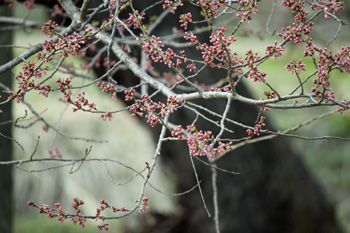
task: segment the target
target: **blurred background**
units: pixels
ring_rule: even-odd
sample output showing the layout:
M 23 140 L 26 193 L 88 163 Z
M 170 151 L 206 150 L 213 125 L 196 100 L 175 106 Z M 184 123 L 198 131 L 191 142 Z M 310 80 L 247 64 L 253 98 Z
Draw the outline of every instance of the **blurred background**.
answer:
M 57 126 L 69 136 L 87 139 L 102 140 L 109 142 L 88 142 L 84 140 L 74 140 L 57 135 L 53 130 L 46 131 L 42 129 L 45 125 L 40 121 L 27 128 L 35 119 L 25 104 L 13 104 L 13 114 L 15 118 L 25 116 L 25 109 L 29 112 L 25 119 L 18 122 L 23 128 L 13 127 L 14 138 L 23 146 L 24 150 L 14 143 L 14 159 L 28 159 L 36 147 L 38 136 L 40 136 L 39 144 L 34 157 L 49 157 L 49 151 L 58 148 L 63 157 L 83 158 L 86 149 L 92 147 L 90 156 L 96 158 L 110 158 L 132 167 L 139 171 L 145 167 L 145 162 L 151 162 L 155 147 L 150 133 L 147 128 L 136 119 L 132 119 L 127 111 L 116 114 L 111 122 L 99 120 L 97 115 L 78 112 L 72 113 L 71 108 L 57 101 L 62 95 L 54 92 L 47 98 L 35 94 L 26 96 L 32 108 L 43 115 L 51 124 Z M 60 225 L 55 219 L 49 219 L 45 216 L 37 214 L 37 210 L 26 205 L 29 200 L 39 205 L 44 203 L 53 206 L 56 201 L 62 203 L 64 209 L 69 210 L 75 196 L 85 201 L 85 205 L 81 210 L 94 214 L 101 198 L 118 207 L 133 205 L 138 197 L 142 180 L 126 167 L 115 163 L 90 162 L 83 164 L 77 172 L 70 174 L 72 167 L 68 167 L 40 172 L 29 172 L 19 169 L 14 169 L 14 193 L 15 207 L 14 232 L 99 232 L 92 220 L 87 224 L 87 228 L 82 230 L 80 226 L 74 226 L 67 221 Z M 330 200 L 335 205 L 337 218 L 344 231 L 350 233 L 350 143 L 342 141 L 307 141 L 291 138 L 290 143 L 317 180 L 322 185 Z M 263 55 L 266 46 L 272 44 L 277 38 L 266 31 L 266 23 L 273 4 L 261 4 L 261 13 L 245 27 L 246 31 L 238 36 L 240 46 L 231 48 L 241 54 L 245 53 L 248 48 Z M 271 85 L 281 87 L 285 94 L 290 92 L 298 82 L 284 67 L 291 59 L 303 57 L 303 46 L 299 49 L 292 49 L 279 60 L 268 61 L 261 65 L 261 70 L 268 73 L 267 80 Z M 300 130 L 298 134 L 311 137 L 316 136 L 331 135 L 350 138 L 350 117 L 346 114 L 339 116 L 335 113 Z M 334 108 L 322 108 L 324 109 L 290 110 L 272 110 L 268 115 L 276 128 L 283 130 L 324 112 L 334 110 Z M 176 211 L 174 199 L 148 187 L 146 194 L 151 199 L 150 206 L 161 213 Z M 314 37 L 322 47 L 333 38 L 339 27 L 334 21 L 320 19 L 315 26 Z M 13 45 L 30 46 L 47 39 L 39 30 L 33 29 L 15 31 Z M 150 183 L 164 192 L 172 192 L 172 174 L 169 174 L 158 165 Z M 115 109 L 124 107 L 122 101 L 114 101 L 106 97 L 90 94 L 97 91 L 97 87 L 91 85 L 86 91 L 88 97 L 102 109 Z M 332 76 L 332 85 L 340 99 L 349 95 L 350 80 L 348 75 L 336 73 Z M 39 8 L 29 11 L 18 4 L 14 9 L 15 17 L 38 21 L 46 21 L 48 13 Z M 290 19 L 278 3 L 267 29 L 272 32 L 282 26 L 286 26 Z M 350 27 L 345 25 L 338 39 L 329 46 L 330 50 L 335 51 L 342 45 L 349 45 Z M 129 226 L 137 222 L 137 218 L 129 217 L 124 220 L 110 221 L 110 232 L 118 232 L 118 225 L 125 221 Z M 263 96 L 264 86 L 245 80 L 257 98 Z M 37 170 L 59 164 L 48 163 L 31 164 L 22 167 L 29 170 Z M 76 70 L 85 61 L 75 58 L 72 61 Z M 302 59 L 307 68 L 313 66 L 311 59 Z M 88 82 L 73 78 L 73 83 L 83 85 Z M 15 47 L 14 57 L 25 51 Z M 349 21 L 349 10 L 342 17 Z M 225 23 L 230 27 L 229 18 L 219 23 Z M 66 74 L 57 74 L 57 78 L 65 78 Z

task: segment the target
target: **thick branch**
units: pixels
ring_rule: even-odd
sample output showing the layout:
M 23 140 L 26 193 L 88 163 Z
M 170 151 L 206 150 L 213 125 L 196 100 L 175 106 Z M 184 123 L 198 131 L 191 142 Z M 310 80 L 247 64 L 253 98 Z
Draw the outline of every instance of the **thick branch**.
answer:
M 32 47 L 14 59 L 5 64 L 1 66 L 0 67 L 0 74 L 7 71 L 8 70 L 12 69 L 14 67 L 19 64 L 33 55 L 43 50 L 43 43 L 40 43 Z M 60 35 L 71 34 L 74 30 L 72 29 L 76 26 L 75 24 L 71 24 L 71 25 L 61 32 Z M 56 43 L 58 41 L 59 37 L 57 36 L 53 39 Z

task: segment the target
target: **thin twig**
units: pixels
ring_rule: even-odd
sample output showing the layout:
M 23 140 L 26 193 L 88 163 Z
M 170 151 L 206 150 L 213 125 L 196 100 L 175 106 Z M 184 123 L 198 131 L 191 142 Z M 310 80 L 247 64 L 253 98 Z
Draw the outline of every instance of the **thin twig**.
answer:
M 35 155 L 36 152 L 39 144 L 40 138 L 40 136 L 38 136 L 37 141 L 35 148 L 30 157 L 30 160 L 32 160 L 34 155 Z
M 211 217 L 211 215 L 207 207 L 202 191 L 200 183 L 197 172 L 195 167 L 190 149 L 189 150 L 189 155 L 192 167 L 196 180 L 198 187 L 198 188 L 200 195 L 203 205 L 204 208 L 207 213 L 208 217 Z
M 274 30 L 272 33 L 269 29 L 269 26 L 273 15 L 275 10 L 276 4 L 276 0 L 274 0 L 273 5 L 273 6 L 269 15 L 268 19 L 266 23 L 266 30 L 269 34 L 274 35 L 276 31 Z
M 212 180 L 213 196 L 214 212 L 214 216 L 213 221 L 214 219 L 216 233 L 220 233 L 219 215 L 218 195 L 217 182 L 217 172 L 215 168 L 213 167 L 211 167 L 212 176 Z

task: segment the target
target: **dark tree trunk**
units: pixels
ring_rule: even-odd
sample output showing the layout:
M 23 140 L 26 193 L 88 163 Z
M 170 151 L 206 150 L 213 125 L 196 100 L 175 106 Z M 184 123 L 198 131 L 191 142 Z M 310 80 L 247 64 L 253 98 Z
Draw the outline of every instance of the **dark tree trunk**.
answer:
M 341 232 L 335 219 L 333 206 L 329 203 L 321 188 L 313 179 L 311 175 L 305 168 L 300 159 L 289 146 L 285 138 L 277 138 L 273 140 L 264 141 L 239 148 L 218 161 L 217 166 L 224 169 L 241 173 L 236 175 L 218 171 L 217 183 L 220 214 L 220 228 L 222 233 L 261 233 L 336 233 Z M 182 212 L 175 216 L 163 216 L 155 214 L 156 223 L 142 232 L 180 232 L 184 233 L 197 232 L 215 232 L 213 218 L 208 218 L 203 206 L 198 190 L 194 190 L 189 194 L 179 197 L 178 202 Z M 175 175 L 175 186 L 178 192 L 182 192 L 191 188 L 196 184 L 193 169 L 190 163 L 187 146 L 183 143 L 166 143 L 162 149 L 161 158 L 163 169 Z M 214 214 L 212 197 L 211 168 L 194 159 L 206 202 L 212 215 Z M 233 103 L 228 118 L 241 122 L 251 124 L 256 121 L 257 108 L 239 103 Z M 201 105 L 219 113 L 224 112 L 225 102 L 218 100 L 198 102 Z M 194 120 L 194 115 L 189 115 L 185 112 L 180 112 L 171 120 L 177 122 Z M 195 123 L 198 129 L 217 130 L 211 128 L 208 122 L 199 120 Z M 237 127 L 229 127 L 237 136 L 247 134 L 244 130 Z M 245 96 L 250 96 L 244 87 L 240 86 L 239 93 Z M 221 71 L 216 71 L 206 77 L 216 77 Z M 145 224 L 153 221 L 145 219 Z M 158 137 L 157 131 L 154 137 Z
M 0 169 L 0 233 L 11 233 L 12 231 L 13 208 L 14 208 L 12 197 L 12 166 L 2 166 Z M 0 161 L 8 161 L 12 160 L 12 141 L 5 137 L 11 137 L 12 137 L 12 124 L 7 122 L 12 119 L 12 112 L 11 104 L 1 106 L 2 113 L 0 113 L 0 132 L 4 137 L 0 135 Z M 2 31 L 0 34 L 0 45 L 12 45 L 12 31 Z M 0 64 L 4 64 L 10 60 L 12 56 L 12 48 L 0 48 L 1 53 L 0 58 Z M 3 84 L 11 88 L 12 81 L 11 72 L 8 71 L 0 75 L 0 79 Z M 0 8 L 0 16 L 11 16 L 11 9 L 3 5 Z M 6 98 L 7 94 L 4 93 L 2 88 L 0 95 Z

